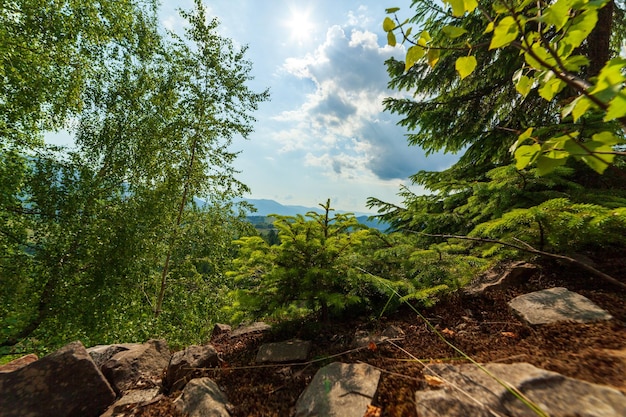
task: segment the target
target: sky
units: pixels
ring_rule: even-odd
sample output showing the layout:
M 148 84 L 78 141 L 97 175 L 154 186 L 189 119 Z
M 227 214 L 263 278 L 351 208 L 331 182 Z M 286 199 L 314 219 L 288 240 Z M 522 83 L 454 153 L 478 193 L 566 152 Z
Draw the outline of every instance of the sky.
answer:
M 443 170 L 456 161 L 455 155 L 434 154 L 427 158 L 421 149 L 407 146 L 406 129 L 396 125 L 400 117 L 383 111 L 382 99 L 399 93 L 387 89 L 388 78 L 383 61 L 392 56 L 403 58 L 404 46 L 388 47 L 382 25 L 386 8 L 398 7 L 409 16 L 411 0 L 349 0 L 299 0 L 215 0 L 205 2 L 209 16 L 216 16 L 220 22 L 219 33 L 240 45 L 248 45 L 246 58 L 252 62 L 254 79 L 249 85 L 255 92 L 269 88 L 271 100 L 261 104 L 255 115 L 255 130 L 248 140 L 236 140 L 231 150 L 241 152 L 234 166 L 241 172 L 236 177 L 251 188 L 251 194 L 243 197 L 258 199 L 273 199 L 284 205 L 299 205 L 314 207 L 330 198 L 332 208 L 357 212 L 373 212 L 366 208 L 367 197 L 372 197 L 398 204 L 402 201 L 398 194 L 402 184 L 419 194 L 424 191 L 410 184 L 408 177 L 420 170 Z M 181 34 L 185 23 L 176 8 L 193 9 L 193 0 L 162 0 L 160 17 L 163 27 Z

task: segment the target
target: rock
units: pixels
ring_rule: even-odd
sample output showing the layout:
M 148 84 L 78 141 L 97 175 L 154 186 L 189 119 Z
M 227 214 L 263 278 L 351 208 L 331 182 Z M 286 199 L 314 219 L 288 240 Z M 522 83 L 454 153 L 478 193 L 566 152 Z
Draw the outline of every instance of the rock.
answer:
M 0 366 L 0 373 L 5 373 L 12 372 L 38 360 L 38 356 L 34 354 L 30 354 L 23 356 L 5 364 Z
M 582 295 L 572 292 L 562 287 L 556 287 L 519 296 L 509 302 L 509 306 L 523 319 L 532 325 L 552 323 L 560 321 L 572 321 L 582 323 L 604 320 L 609 320 L 613 317 L 607 312 Z
M 170 360 L 165 378 L 164 385 L 174 391 L 182 389 L 187 382 L 191 380 L 196 368 L 203 368 L 214 367 L 218 365 L 219 361 L 217 352 L 211 344 L 204 346 L 190 346 L 183 350 L 173 354 Z
M 290 341 L 264 344 L 260 346 L 259 350 L 256 357 L 256 362 L 262 363 L 265 362 L 277 363 L 295 361 L 305 361 L 308 357 L 311 347 L 311 341 L 306 341 L 294 340 Z
M 391 325 L 384 330 L 380 335 L 372 334 L 365 331 L 356 331 L 354 338 L 354 346 L 357 348 L 368 347 L 371 343 L 378 344 L 383 342 L 389 339 L 398 339 L 404 337 L 404 331 L 398 327 Z
M 626 415 L 626 397 L 616 389 L 569 378 L 557 373 L 537 368 L 527 363 L 505 364 L 493 364 L 484 365 L 490 373 L 516 388 L 546 413 L 552 417 L 580 416 L 591 417 L 617 417 Z M 430 374 L 431 381 L 438 381 L 433 386 L 439 386 L 443 380 L 443 389 L 417 391 L 415 395 L 418 415 L 425 417 L 445 416 L 450 417 L 473 416 L 490 417 L 494 415 L 513 416 L 537 416 L 534 412 L 495 380 L 473 365 L 432 364 L 426 368 L 425 375 Z
M 506 289 L 523 283 L 529 279 L 538 269 L 536 265 L 523 261 L 519 261 L 504 265 L 504 271 L 497 271 L 493 269 L 484 274 L 477 282 L 471 284 L 464 289 L 465 293 L 472 294 L 486 293 L 497 289 Z
M 227 397 L 222 392 L 214 381 L 208 377 L 192 379 L 185 387 L 181 396 L 174 403 L 182 413 L 188 413 L 188 417 L 230 417 L 229 409 L 231 406 L 228 402 Z
M 101 370 L 117 393 L 121 393 L 127 390 L 138 388 L 144 388 L 154 386 L 159 383 L 163 371 L 168 365 L 170 358 L 170 353 L 165 340 L 156 340 L 152 339 L 145 343 L 136 345 L 127 350 L 117 353 L 102 366 Z
M 231 338 L 233 338 L 247 334 L 261 332 L 265 332 L 271 329 L 271 326 L 263 322 L 255 322 L 248 326 L 242 327 L 234 330 L 230 335 Z
M 159 388 L 153 388 L 145 390 L 132 390 L 125 393 L 123 397 L 122 397 L 107 409 L 105 413 L 99 417 L 114 417 L 131 416 L 138 407 L 144 406 L 154 402 L 163 397 L 162 395 L 159 395 Z
M 391 325 L 385 329 L 381 334 L 384 338 L 393 339 L 398 339 L 403 338 L 405 337 L 405 333 L 400 327 L 393 325 Z
M 107 381 L 98 369 L 82 344 L 78 341 L 69 344 L 59 350 L 13 372 L 0 374 L 0 417 L 84 417 L 99 416 L 115 399 L 115 394 Z
M 98 367 L 99 368 L 116 354 L 123 351 L 126 351 L 141 344 L 134 343 L 132 344 L 123 344 L 101 345 L 94 346 L 87 349 L 87 351 L 90 355 Z
M 214 326 L 211 337 L 213 338 L 224 334 L 229 333 L 233 330 L 231 326 L 226 324 L 216 323 Z
M 302 393 L 297 401 L 295 413 L 296 417 L 314 416 L 339 417 L 363 417 L 377 389 L 381 373 L 373 367 L 363 363 L 353 364 L 347 364 L 336 362 L 328 365 L 318 371 L 309 385 Z

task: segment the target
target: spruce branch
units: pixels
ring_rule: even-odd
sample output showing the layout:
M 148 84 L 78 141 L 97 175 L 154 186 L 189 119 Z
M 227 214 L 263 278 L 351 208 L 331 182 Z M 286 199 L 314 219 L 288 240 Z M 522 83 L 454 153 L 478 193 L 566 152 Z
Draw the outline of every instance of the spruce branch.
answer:
M 447 239 L 457 239 L 473 241 L 485 243 L 494 243 L 509 247 L 526 252 L 554 259 L 562 260 L 577 266 L 614 285 L 626 289 L 626 284 L 607 274 L 583 262 L 577 260 L 571 257 L 566 256 L 543 251 L 535 248 L 526 242 L 519 240 L 521 239 L 513 238 L 520 244 L 515 244 L 496 239 L 482 238 L 466 236 L 441 234 L 432 234 L 407 230 L 413 233 L 429 237 L 437 237 Z

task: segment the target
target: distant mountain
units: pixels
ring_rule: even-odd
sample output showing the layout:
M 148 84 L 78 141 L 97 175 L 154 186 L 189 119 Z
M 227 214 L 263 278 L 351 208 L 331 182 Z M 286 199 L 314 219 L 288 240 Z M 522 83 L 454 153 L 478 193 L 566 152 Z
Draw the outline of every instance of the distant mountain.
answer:
M 249 216 L 259 216 L 266 217 L 272 214 L 288 216 L 304 215 L 309 212 L 323 213 L 324 210 L 320 207 L 308 207 L 296 205 L 284 205 L 269 199 L 239 199 L 238 201 L 244 201 L 254 206 L 258 210 L 255 212 L 249 213 Z M 354 214 L 359 222 L 371 228 L 375 228 L 383 231 L 387 229 L 388 225 L 379 223 L 377 220 L 368 220 L 371 214 L 367 213 L 349 212 Z M 340 210 L 335 210 L 339 213 L 345 213 L 350 211 Z
M 267 216 L 271 214 L 290 216 L 294 216 L 298 214 L 304 215 L 308 212 L 312 211 L 320 213 L 324 210 L 320 207 L 315 208 L 295 205 L 283 205 L 273 200 L 267 199 L 239 199 L 238 201 L 244 201 L 252 205 L 256 208 L 256 212 L 251 212 L 250 215 L 257 216 Z
M 319 213 L 323 213 L 324 210 L 319 206 L 315 207 L 308 207 L 296 205 L 284 205 L 274 200 L 268 199 L 238 199 L 238 201 L 245 201 L 253 205 L 258 211 L 249 214 L 256 216 L 266 216 L 273 214 L 292 216 L 299 214 L 305 215 L 306 213 L 311 211 Z M 339 213 L 344 213 L 349 212 L 358 217 L 362 216 L 367 217 L 372 215 L 368 213 L 347 211 L 345 210 L 334 210 Z
M 304 215 L 309 212 L 323 213 L 322 207 L 310 207 L 295 205 L 284 205 L 274 200 L 268 199 L 257 199 L 237 198 L 236 202 L 244 201 L 252 205 L 256 208 L 256 212 L 249 212 L 247 217 L 266 217 L 273 214 L 287 216 Z M 367 219 L 373 214 L 358 212 L 354 212 L 342 210 L 335 210 L 339 213 L 353 213 L 359 222 L 371 228 L 375 228 L 381 230 L 386 230 L 388 226 L 380 223 L 376 220 L 372 221 Z M 207 204 L 205 200 L 198 198 L 194 198 L 195 203 L 201 207 Z

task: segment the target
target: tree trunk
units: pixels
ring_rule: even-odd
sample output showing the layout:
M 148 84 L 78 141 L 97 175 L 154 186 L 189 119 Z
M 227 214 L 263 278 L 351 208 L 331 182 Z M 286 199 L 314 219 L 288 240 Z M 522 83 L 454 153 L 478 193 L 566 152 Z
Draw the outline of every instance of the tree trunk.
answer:
M 590 63 L 588 71 L 587 78 L 597 76 L 606 62 L 610 59 L 610 40 L 611 36 L 614 10 L 614 1 L 610 0 L 603 8 L 598 11 L 598 22 L 593 30 L 587 38 L 587 53 Z

